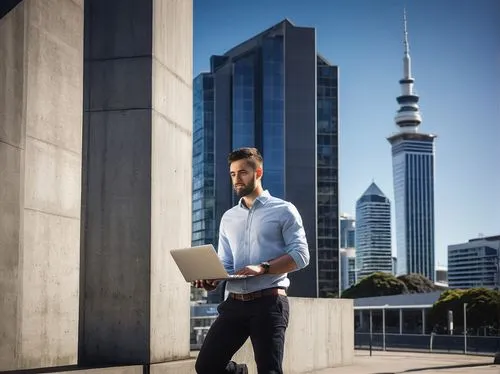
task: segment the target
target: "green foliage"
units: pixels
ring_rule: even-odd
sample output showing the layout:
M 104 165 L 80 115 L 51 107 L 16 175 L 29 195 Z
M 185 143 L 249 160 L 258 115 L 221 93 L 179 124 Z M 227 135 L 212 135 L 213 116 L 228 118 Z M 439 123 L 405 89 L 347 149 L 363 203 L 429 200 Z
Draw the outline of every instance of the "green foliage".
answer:
M 396 278 L 392 275 L 388 273 L 377 272 L 366 277 L 356 284 L 342 293 L 342 297 L 347 298 L 371 297 L 402 294 L 407 293 L 424 293 L 442 290 L 443 288 L 437 286 L 431 281 L 423 275 L 412 273 L 414 274 L 403 275 Z
M 400 280 L 388 273 L 376 272 L 364 278 L 356 284 L 343 292 L 341 297 L 354 299 L 356 298 L 369 297 L 393 295 L 408 293 L 408 289 L 403 281 Z
M 500 329 L 500 292 L 483 288 L 474 288 L 465 290 L 448 290 L 443 292 L 438 301 L 434 304 L 430 314 L 430 322 L 435 325 L 442 326 L 447 326 L 448 310 L 453 310 L 453 320 L 455 328 L 463 328 L 463 305 L 467 302 L 467 327 L 472 328 L 489 327 L 496 329 Z
M 420 274 L 412 273 L 410 274 L 402 275 L 397 278 L 406 284 L 409 293 L 425 293 L 437 291 L 443 288 L 436 286 L 431 280 Z

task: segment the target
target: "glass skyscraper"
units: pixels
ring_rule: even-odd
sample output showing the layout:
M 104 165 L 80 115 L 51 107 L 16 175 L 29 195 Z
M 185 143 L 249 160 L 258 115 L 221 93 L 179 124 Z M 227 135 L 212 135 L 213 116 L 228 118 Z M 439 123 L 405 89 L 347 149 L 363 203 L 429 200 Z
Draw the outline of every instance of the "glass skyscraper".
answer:
M 356 203 L 356 261 L 357 281 L 375 272 L 383 272 L 392 273 L 391 227 L 391 205 L 390 201 L 383 193 L 375 183 L 372 183 L 359 199 Z
M 340 215 L 340 238 L 341 260 L 341 289 L 343 291 L 356 283 L 357 278 L 356 269 L 355 235 L 355 219 L 346 215 Z
M 340 218 L 340 248 L 355 248 L 355 219 L 346 215 L 341 215 Z
M 340 248 L 341 268 L 341 290 L 343 291 L 356 284 L 357 277 L 356 268 L 356 259 L 354 246 L 350 248 Z
M 213 244 L 216 239 L 215 212 L 214 173 L 214 100 L 213 77 L 209 74 L 201 74 L 194 79 L 193 86 L 193 141 L 192 206 L 192 245 Z
M 434 145 L 435 135 L 417 132 L 421 121 L 418 103 L 419 98 L 413 91 L 414 80 L 411 74 L 411 64 L 406 26 L 406 13 L 404 24 L 404 77 L 399 81 L 403 93 L 397 99 L 400 107 L 394 119 L 400 131 L 387 139 L 392 145 L 393 172 L 395 205 L 397 254 L 398 274 L 419 273 L 434 281 L 435 274 L 434 193 Z
M 210 243 L 217 244 L 217 228 L 223 213 L 235 204 L 237 199 L 233 193 L 228 171 L 227 156 L 232 149 L 243 147 L 258 147 L 264 158 L 263 186 L 273 195 L 291 202 L 298 208 L 303 220 L 311 254 L 310 265 L 304 269 L 290 274 L 292 283 L 288 293 L 293 296 L 314 297 L 337 296 L 339 289 L 338 191 L 338 69 L 316 53 L 315 28 L 294 26 L 290 21 L 285 20 L 254 37 L 234 47 L 222 55 L 212 55 L 210 72 L 200 74 L 194 81 L 193 209 L 193 244 Z
M 332 65 L 322 57 L 318 55 L 317 60 L 317 194 L 317 235 L 318 263 L 318 277 L 320 296 L 335 295 L 338 291 L 338 282 L 331 282 L 335 277 L 340 278 L 339 269 L 339 235 L 338 228 L 339 224 L 338 203 L 338 89 L 338 68 Z

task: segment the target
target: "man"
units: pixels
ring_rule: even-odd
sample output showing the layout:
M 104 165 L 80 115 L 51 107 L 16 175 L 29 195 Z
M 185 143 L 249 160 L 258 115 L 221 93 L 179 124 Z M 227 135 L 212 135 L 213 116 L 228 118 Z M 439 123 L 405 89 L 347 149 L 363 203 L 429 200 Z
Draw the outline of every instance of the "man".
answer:
M 287 273 L 303 268 L 309 264 L 309 251 L 300 215 L 293 204 L 272 196 L 262 188 L 263 164 L 262 157 L 256 148 L 241 148 L 230 153 L 228 159 L 233 187 L 240 199 L 237 205 L 225 212 L 220 223 L 218 253 L 220 259 L 229 274 L 239 274 L 251 276 L 245 279 L 231 280 L 227 281 L 226 289 L 229 293 L 227 298 L 218 308 L 219 315 L 212 325 L 204 341 L 196 362 L 197 374 L 248 373 L 246 365 L 232 362 L 231 358 L 250 336 L 259 374 L 283 373 L 282 366 L 285 332 L 288 325 L 289 307 L 286 291 L 290 283 Z M 194 286 L 211 291 L 217 286 L 217 282 L 202 280 L 194 282 Z

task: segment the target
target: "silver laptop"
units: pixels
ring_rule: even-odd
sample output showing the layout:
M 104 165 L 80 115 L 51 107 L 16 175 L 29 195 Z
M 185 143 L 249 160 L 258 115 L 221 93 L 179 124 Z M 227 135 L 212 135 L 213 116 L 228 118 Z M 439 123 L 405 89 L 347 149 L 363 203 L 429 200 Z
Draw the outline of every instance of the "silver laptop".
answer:
M 186 281 L 191 282 L 197 280 L 215 280 L 238 279 L 242 279 L 250 277 L 249 275 L 229 275 L 224 268 L 213 246 L 211 245 L 203 245 L 194 247 L 178 249 L 174 249 L 170 251 L 173 258 Z

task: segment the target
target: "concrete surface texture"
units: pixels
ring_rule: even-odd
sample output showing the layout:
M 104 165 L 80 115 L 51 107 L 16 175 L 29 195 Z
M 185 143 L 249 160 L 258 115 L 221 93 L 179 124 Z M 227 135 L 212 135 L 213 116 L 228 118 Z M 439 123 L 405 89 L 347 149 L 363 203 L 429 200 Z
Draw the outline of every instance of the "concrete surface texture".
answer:
M 309 372 L 329 367 L 353 364 L 354 358 L 354 317 L 352 300 L 346 299 L 326 299 L 290 298 L 290 318 L 285 340 L 284 372 L 289 374 Z M 238 353 L 234 356 L 233 361 L 240 363 L 247 363 L 250 373 L 257 373 L 251 344 L 249 339 Z
M 320 374 L 395 374 L 414 373 L 433 374 L 448 373 L 471 374 L 499 374 L 500 366 L 492 364 L 493 358 L 489 357 L 405 352 L 375 352 L 371 358 L 368 351 L 355 351 L 351 365 L 320 370 L 306 371 L 301 373 Z M 174 362 L 149 365 L 149 372 L 153 374 L 194 374 L 194 363 L 197 352 L 192 352 L 193 358 Z M 140 365 L 127 366 L 81 370 L 64 370 L 49 372 L 56 374 L 68 373 L 81 374 L 143 374 L 144 367 Z M 294 372 L 285 368 L 284 373 L 288 374 Z M 299 358 L 305 358 L 303 352 Z
M 352 365 L 354 361 L 354 328 L 352 300 L 296 298 L 290 298 L 290 308 L 291 312 L 285 345 L 284 372 L 290 374 L 311 372 L 329 367 L 338 367 L 334 370 L 341 370 L 338 366 Z M 147 368 L 151 374 L 190 374 L 195 373 L 195 362 L 198 351 L 192 351 L 188 359 L 159 363 L 153 363 Z M 139 365 L 125 367 L 121 366 L 105 369 L 91 369 L 77 372 L 81 374 L 142 374 L 143 367 Z M 233 358 L 236 362 L 248 364 L 250 373 L 256 373 L 253 351 L 249 340 Z
M 24 0 L 0 20 L 0 283 L 0 370 L 74 364 L 77 358 L 80 221 L 83 65 L 83 10 L 81 2 L 61 0 L 46 1 Z
M 190 246 L 191 230 L 192 86 L 192 1 L 158 0 L 129 0 L 124 7 L 121 0 L 85 0 L 84 167 L 82 269 L 82 300 L 80 314 L 79 363 L 83 365 L 124 364 L 149 364 L 188 358 L 190 353 L 189 338 L 190 319 L 189 302 L 189 284 L 184 281 L 169 253 L 169 249 Z
M 493 357 L 461 355 L 439 354 L 408 352 L 385 352 L 377 351 L 370 357 L 368 351 L 356 351 L 353 365 L 344 367 L 332 368 L 313 372 L 316 374 L 391 374 L 414 373 L 436 374 L 445 373 L 478 374 L 496 374 L 500 373 L 500 365 L 493 365 Z

